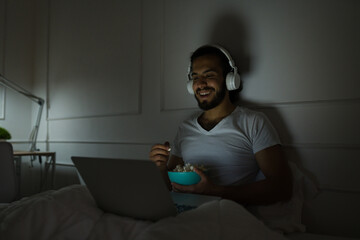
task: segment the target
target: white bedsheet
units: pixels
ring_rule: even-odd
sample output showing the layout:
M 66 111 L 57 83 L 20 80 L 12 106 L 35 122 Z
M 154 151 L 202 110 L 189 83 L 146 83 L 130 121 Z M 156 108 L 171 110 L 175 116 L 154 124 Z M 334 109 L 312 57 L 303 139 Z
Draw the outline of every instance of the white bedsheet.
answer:
M 48 191 L 10 204 L 6 207 L 0 208 L 0 240 L 25 239 L 34 239 L 38 240 L 45 239 L 74 239 L 79 240 L 84 239 L 99 239 L 116 240 L 130 239 L 140 240 L 145 239 L 149 240 L 174 239 L 254 239 L 281 240 L 286 238 L 282 235 L 269 229 L 240 205 L 228 200 L 212 201 L 192 210 L 182 213 L 175 217 L 170 217 L 154 222 L 137 220 L 104 212 L 97 207 L 93 199 L 84 186 L 74 185 L 55 191 Z

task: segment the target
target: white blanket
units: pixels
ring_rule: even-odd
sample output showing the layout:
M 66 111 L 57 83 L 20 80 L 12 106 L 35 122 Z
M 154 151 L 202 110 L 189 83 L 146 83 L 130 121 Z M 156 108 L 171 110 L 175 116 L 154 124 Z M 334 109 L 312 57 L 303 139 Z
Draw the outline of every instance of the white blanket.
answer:
M 287 239 L 281 235 L 271 230 L 258 220 L 239 204 L 228 200 L 213 201 L 202 205 L 196 209 L 184 212 L 174 217 L 165 218 L 156 222 L 142 221 L 109 213 L 105 213 L 97 207 L 93 199 L 85 187 L 80 185 L 74 185 L 55 191 L 48 191 L 10 204 L 0 209 L 0 240 L 25 239 L 49 239 L 53 240 L 62 239 L 72 239 L 76 240 L 89 239 L 123 240 L 132 239 L 138 240 L 187 239 L 241 239 L 252 240 L 265 239 L 269 240 L 274 239 L 278 240 Z

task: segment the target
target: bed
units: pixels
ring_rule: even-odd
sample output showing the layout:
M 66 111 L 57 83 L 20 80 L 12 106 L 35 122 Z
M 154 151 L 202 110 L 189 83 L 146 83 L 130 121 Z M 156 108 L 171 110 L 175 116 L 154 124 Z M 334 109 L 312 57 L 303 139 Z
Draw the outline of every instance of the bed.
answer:
M 347 238 L 305 233 L 306 229 L 302 222 L 302 210 L 304 199 L 310 198 L 316 195 L 317 190 L 312 183 L 294 164 L 290 164 L 294 179 L 293 195 L 291 201 L 284 203 L 279 203 L 268 206 L 249 206 L 245 207 L 232 201 L 224 199 L 211 201 L 191 210 L 182 213 L 174 217 L 170 217 L 154 222 L 139 220 L 104 212 L 98 207 L 85 185 L 72 185 L 56 190 L 51 190 L 18 200 L 9 204 L 0 205 L 0 240 L 27 239 L 74 239 L 78 240 L 85 239 L 91 240 L 96 239 L 122 240 L 129 239 L 133 240 L 152 239 L 160 240 L 175 239 L 240 239 L 252 240 L 265 239 L 270 240 L 274 239 L 281 240 L 285 239 L 296 240 L 350 240 L 355 238 Z
M 79 240 L 86 239 L 131 240 L 154 239 L 158 240 L 167 239 L 240 239 L 252 240 L 265 239 L 270 240 L 274 239 L 281 240 L 289 239 L 294 240 L 337 240 L 350 238 L 343 238 L 302 233 L 298 231 L 289 234 L 275 229 L 271 229 L 241 205 L 229 200 L 222 199 L 206 203 L 195 209 L 184 212 L 174 217 L 170 217 L 154 222 L 139 220 L 104 212 L 96 206 L 95 202 L 85 186 L 81 185 L 72 185 L 58 190 L 52 190 L 28 197 L 12 203 L 0 205 L 0 239 L 5 240 L 20 239 L 34 239 L 38 240 L 45 239 L 74 239 Z
M 156 222 L 144 221 L 120 216 L 104 212 L 96 206 L 95 202 L 85 187 L 81 185 L 73 185 L 54 191 L 49 191 L 16 201 L 8 205 L 2 206 L 0 213 L 0 239 L 74 239 L 78 240 L 87 239 L 194 239 L 286 239 L 284 236 L 268 228 L 240 205 L 228 200 L 220 200 L 209 202 L 195 209 L 184 212 L 174 217 L 165 218 Z

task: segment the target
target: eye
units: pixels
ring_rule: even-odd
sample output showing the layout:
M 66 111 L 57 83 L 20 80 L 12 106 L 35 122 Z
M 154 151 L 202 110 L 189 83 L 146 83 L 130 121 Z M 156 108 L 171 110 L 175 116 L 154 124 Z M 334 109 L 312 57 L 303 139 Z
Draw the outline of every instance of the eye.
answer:
M 199 76 L 192 76 L 192 78 L 190 78 L 194 81 L 195 81 L 199 80 Z
M 213 79 L 216 78 L 216 75 L 212 73 L 211 74 L 207 74 L 206 73 L 205 78 L 209 79 Z

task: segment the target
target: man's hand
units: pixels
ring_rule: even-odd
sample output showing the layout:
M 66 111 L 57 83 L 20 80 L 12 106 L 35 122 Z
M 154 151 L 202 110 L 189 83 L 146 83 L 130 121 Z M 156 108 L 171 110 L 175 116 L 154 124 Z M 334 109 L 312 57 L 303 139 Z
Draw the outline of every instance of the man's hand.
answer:
M 209 195 L 213 195 L 211 194 L 215 187 L 215 185 L 211 183 L 211 182 L 205 174 L 200 170 L 196 168 L 194 170 L 201 178 L 200 182 L 196 184 L 192 185 L 181 185 L 173 182 L 171 183 L 172 187 L 175 192 L 182 192 L 191 193 Z
M 164 144 L 157 144 L 153 146 L 152 147 L 150 152 L 149 155 L 150 160 L 154 162 L 162 171 L 167 171 L 167 164 L 169 159 L 170 153 L 170 146 L 169 142 L 165 142 Z

